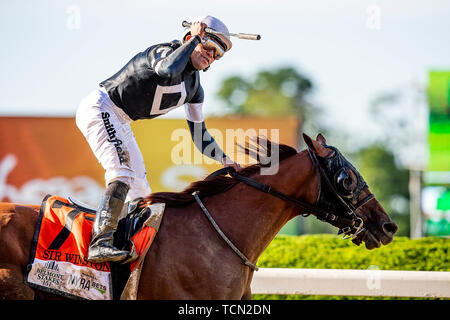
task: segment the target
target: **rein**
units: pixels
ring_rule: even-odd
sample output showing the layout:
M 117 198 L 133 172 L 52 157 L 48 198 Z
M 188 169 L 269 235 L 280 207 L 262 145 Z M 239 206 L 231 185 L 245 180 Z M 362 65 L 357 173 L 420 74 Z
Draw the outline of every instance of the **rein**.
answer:
M 233 167 L 225 167 L 214 172 L 205 178 L 206 179 L 213 176 L 229 174 L 233 178 L 250 186 L 258 190 L 276 197 L 280 199 L 293 204 L 309 213 L 301 215 L 306 216 L 311 214 L 315 215 L 318 219 L 329 223 L 335 226 L 342 225 L 346 226 L 341 228 L 337 234 L 344 234 L 343 239 L 354 239 L 357 235 L 366 230 L 362 219 L 356 216 L 355 211 L 367 203 L 375 197 L 372 193 L 358 202 L 354 206 L 350 203 L 347 203 L 338 193 L 333 186 L 323 169 L 318 162 L 316 155 L 308 149 L 314 168 L 319 174 L 319 179 L 323 178 L 335 197 L 337 198 L 340 204 L 344 207 L 349 218 L 345 218 L 328 212 L 317 207 L 317 203 L 314 205 L 304 202 L 276 190 L 269 186 L 237 173 Z M 198 196 L 198 191 L 195 191 L 192 195 L 208 219 L 215 229 L 223 239 L 244 262 L 250 268 L 256 272 L 259 268 L 254 264 L 229 240 L 216 223 Z M 319 196 L 321 191 L 321 187 L 319 183 Z

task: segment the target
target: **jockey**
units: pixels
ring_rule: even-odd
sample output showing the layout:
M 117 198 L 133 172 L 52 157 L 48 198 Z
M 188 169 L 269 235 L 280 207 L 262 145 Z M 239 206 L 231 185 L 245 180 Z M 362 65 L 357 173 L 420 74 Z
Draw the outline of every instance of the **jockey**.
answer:
M 200 81 L 199 70 L 206 71 L 214 61 L 220 59 L 232 46 L 226 26 L 217 18 L 210 16 L 197 18 L 183 34 L 181 41 L 175 40 L 169 43 L 156 44 L 137 54 L 121 69 L 115 74 L 101 83 L 99 89 L 95 90 L 81 101 L 76 114 L 76 124 L 85 137 L 94 154 L 105 170 L 106 189 L 98 208 L 93 228 L 91 241 L 88 254 L 88 261 L 96 263 L 111 261 L 120 262 L 129 258 L 129 252 L 117 249 L 113 244 L 113 237 L 124 202 L 149 195 L 151 191 L 146 175 L 146 170 L 143 158 L 130 127 L 131 121 L 142 119 L 151 119 L 184 105 L 187 122 L 195 145 L 205 155 L 220 162 L 225 166 L 232 166 L 237 170 L 240 166 L 232 161 L 221 149 L 206 129 L 202 109 L 204 94 Z M 205 32 L 206 26 L 226 35 L 209 34 Z

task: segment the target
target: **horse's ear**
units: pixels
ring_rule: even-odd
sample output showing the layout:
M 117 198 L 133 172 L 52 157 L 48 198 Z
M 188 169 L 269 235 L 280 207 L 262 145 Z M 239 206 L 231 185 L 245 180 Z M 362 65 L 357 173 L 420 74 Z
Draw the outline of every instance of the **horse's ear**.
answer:
M 324 145 L 328 144 L 327 143 L 325 137 L 320 133 L 319 133 L 316 138 L 317 141 Z
M 304 140 L 306 144 L 309 148 L 310 150 L 311 148 L 311 151 L 317 152 L 315 148 L 312 140 L 309 136 L 304 133 L 302 135 Z
M 322 156 L 322 157 L 327 155 L 327 151 L 325 147 L 319 142 L 314 140 L 307 135 L 303 133 L 303 137 L 305 142 L 310 149 L 310 150 L 314 152 L 320 156 Z

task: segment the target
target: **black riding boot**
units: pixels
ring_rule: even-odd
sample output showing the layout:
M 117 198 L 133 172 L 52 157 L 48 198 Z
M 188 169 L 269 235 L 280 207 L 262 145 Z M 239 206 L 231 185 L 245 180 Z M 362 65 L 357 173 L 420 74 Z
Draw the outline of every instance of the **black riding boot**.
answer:
M 124 260 L 129 255 L 128 251 L 120 250 L 113 246 L 113 236 L 118 224 L 118 219 L 124 204 L 124 201 L 129 189 L 128 185 L 120 181 L 112 181 L 107 187 L 96 214 L 90 245 L 88 252 L 88 261 L 95 263 L 101 263 L 107 261 L 118 262 Z

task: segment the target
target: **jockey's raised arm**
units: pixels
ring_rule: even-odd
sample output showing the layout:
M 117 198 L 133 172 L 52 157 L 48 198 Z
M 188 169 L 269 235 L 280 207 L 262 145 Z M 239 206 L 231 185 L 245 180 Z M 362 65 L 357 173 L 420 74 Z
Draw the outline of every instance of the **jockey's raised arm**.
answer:
M 76 121 L 78 127 L 85 137 L 94 154 L 105 170 L 106 190 L 97 211 L 88 258 L 90 262 L 119 261 L 129 260 L 128 251 L 118 250 L 113 244 L 113 235 L 117 227 L 117 220 L 125 201 L 148 196 L 151 192 L 147 177 L 147 170 L 141 153 L 129 124 L 135 120 L 155 118 L 183 105 L 187 105 L 187 119 L 194 143 L 201 152 L 227 166 L 240 167 L 225 155 L 220 147 L 206 129 L 201 109 L 204 101 L 203 89 L 200 83 L 199 70 L 206 71 L 214 61 L 220 59 L 232 46 L 227 28 L 223 22 L 212 16 L 197 18 L 183 33 L 180 41 L 174 41 L 152 45 L 143 51 L 138 53 L 122 68 L 110 77 L 100 83 L 100 87 L 92 92 L 82 100 L 77 110 Z

